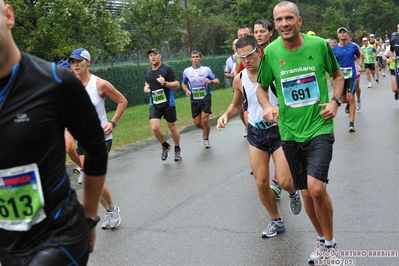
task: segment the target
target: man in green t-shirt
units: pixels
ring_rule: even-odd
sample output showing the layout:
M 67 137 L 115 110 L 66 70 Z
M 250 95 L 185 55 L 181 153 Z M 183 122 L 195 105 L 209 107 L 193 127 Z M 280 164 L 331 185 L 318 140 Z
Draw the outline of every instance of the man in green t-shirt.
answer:
M 376 51 L 376 50 L 374 46 L 370 44 L 366 36 L 362 40 L 363 45 L 361 48 L 363 54 L 363 58 L 364 66 L 366 70 L 366 74 L 368 82 L 368 88 L 372 88 L 372 84 L 371 75 L 372 75 L 374 80 L 375 72 Z
M 285 155 L 289 164 L 296 189 L 301 190 L 306 211 L 318 235 L 316 249 L 310 255 L 308 259 L 311 263 L 324 258 L 327 252 L 336 250 L 336 243 L 333 233 L 333 209 L 331 200 L 327 192 L 328 174 L 329 167 L 332 157 L 332 150 L 334 141 L 333 120 L 341 103 L 340 97 L 343 93 L 344 83 L 344 78 L 335 56 L 327 42 L 319 37 L 299 33 L 302 22 L 297 5 L 291 2 L 283 1 L 276 5 L 273 11 L 275 27 L 281 37 L 274 41 L 266 47 L 259 69 L 257 97 L 264 110 L 264 118 L 267 122 L 278 123 Z M 279 105 L 273 108 L 268 99 L 267 88 L 275 80 Z M 335 86 L 332 99 L 329 98 L 325 71 L 333 78 Z

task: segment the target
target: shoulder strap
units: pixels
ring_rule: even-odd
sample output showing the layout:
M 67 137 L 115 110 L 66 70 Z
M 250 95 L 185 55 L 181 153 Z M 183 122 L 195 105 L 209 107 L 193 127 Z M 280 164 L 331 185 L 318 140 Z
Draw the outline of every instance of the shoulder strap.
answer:
M 270 86 L 270 87 L 272 91 L 276 97 L 277 99 L 277 95 L 276 88 L 273 82 L 272 82 Z

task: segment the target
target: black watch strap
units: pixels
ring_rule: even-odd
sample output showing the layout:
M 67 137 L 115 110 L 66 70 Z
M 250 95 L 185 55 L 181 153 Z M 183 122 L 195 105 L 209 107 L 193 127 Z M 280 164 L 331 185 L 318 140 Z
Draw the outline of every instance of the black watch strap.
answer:
M 333 97 L 332 100 L 337 101 L 335 102 L 339 105 L 337 106 L 341 106 L 341 99 L 338 97 Z
M 96 227 L 96 226 L 100 220 L 100 217 L 98 216 L 94 218 L 92 217 L 86 217 L 86 218 L 88 225 L 89 229 L 91 229 L 95 227 Z
M 111 120 L 112 121 L 109 121 L 113 126 L 114 129 L 117 125 L 117 123 L 116 123 Z

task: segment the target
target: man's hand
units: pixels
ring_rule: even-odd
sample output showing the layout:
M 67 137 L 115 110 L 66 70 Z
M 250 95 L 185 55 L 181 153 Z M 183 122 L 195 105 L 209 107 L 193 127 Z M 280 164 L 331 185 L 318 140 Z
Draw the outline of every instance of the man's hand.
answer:
M 271 105 L 270 105 L 265 108 L 264 109 L 263 117 L 265 120 L 266 121 L 272 123 L 276 123 L 278 122 L 279 110 L 279 106 L 274 107 Z
M 222 116 L 218 118 L 216 127 L 218 130 L 222 130 L 221 129 L 226 127 L 228 120 L 227 116 L 226 115 L 222 115 Z
M 109 135 L 113 132 L 113 128 L 114 128 L 112 123 L 111 122 L 107 122 L 109 123 L 105 124 L 103 128 L 104 132 L 105 135 Z
M 92 253 L 94 251 L 94 247 L 96 238 L 96 227 L 89 229 L 89 242 L 90 248 L 89 253 Z
M 338 107 L 338 103 L 337 103 L 334 101 L 333 101 L 329 103 L 319 104 L 319 106 L 323 108 L 323 110 L 320 114 L 323 118 L 327 120 L 327 119 L 331 119 L 335 118 L 337 111 Z
M 145 87 L 144 85 L 143 91 L 146 93 L 150 93 L 151 91 L 149 84 L 150 83 L 145 82 Z
M 156 79 L 162 86 L 165 82 L 164 76 L 163 78 L 160 74 L 159 77 Z

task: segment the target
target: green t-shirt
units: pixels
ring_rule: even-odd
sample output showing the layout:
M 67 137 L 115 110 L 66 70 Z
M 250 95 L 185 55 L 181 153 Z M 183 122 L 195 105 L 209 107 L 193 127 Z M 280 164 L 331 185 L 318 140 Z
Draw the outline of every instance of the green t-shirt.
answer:
M 376 58 L 372 56 L 374 56 L 376 52 L 376 49 L 371 45 L 369 43 L 367 47 L 363 45 L 361 48 L 364 55 L 364 60 L 363 62 L 367 64 L 374 64 L 376 59 Z
M 325 120 L 320 114 L 323 109 L 318 104 L 330 102 L 326 76 L 326 71 L 331 77 L 333 72 L 339 70 L 339 65 L 335 56 L 327 42 L 320 37 L 303 34 L 304 40 L 304 44 L 297 51 L 289 51 L 283 46 L 281 37 L 274 41 L 266 47 L 259 67 L 258 78 L 258 82 L 266 87 L 274 81 L 276 86 L 280 111 L 278 124 L 281 137 L 282 140 L 287 141 L 306 142 L 319 135 L 333 133 L 334 125 L 332 119 Z

